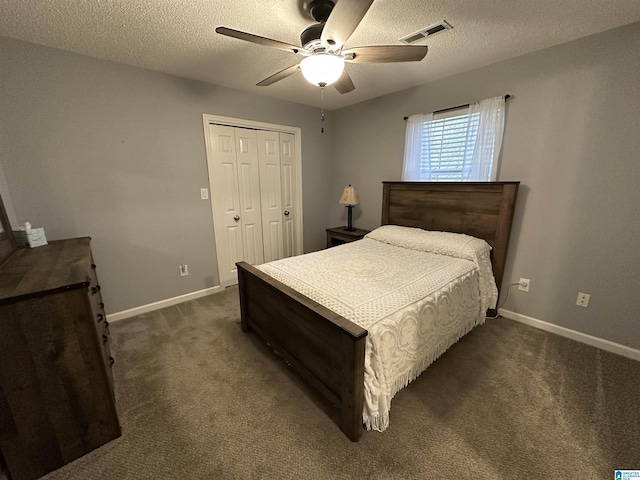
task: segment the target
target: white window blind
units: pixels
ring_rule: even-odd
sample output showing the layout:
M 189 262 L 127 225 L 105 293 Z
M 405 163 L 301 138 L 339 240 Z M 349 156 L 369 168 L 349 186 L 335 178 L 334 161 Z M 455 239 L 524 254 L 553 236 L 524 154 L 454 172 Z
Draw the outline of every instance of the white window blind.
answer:
M 421 151 L 421 178 L 428 178 L 432 181 L 461 181 L 465 162 L 470 162 L 473 154 L 473 149 L 468 147 L 475 145 L 478 131 L 479 114 L 470 115 L 467 107 L 463 110 L 458 110 L 444 114 L 436 114 L 431 122 L 423 124 L 423 129 Z

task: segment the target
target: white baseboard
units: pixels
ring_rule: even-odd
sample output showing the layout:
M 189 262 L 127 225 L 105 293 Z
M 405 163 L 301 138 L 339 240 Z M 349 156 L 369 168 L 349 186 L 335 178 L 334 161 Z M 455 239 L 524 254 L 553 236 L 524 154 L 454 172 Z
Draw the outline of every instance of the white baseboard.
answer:
M 170 306 L 212 294 L 222 290 L 222 286 L 217 286 L 167 299 L 115 313 L 107 315 L 107 319 L 109 322 L 113 322 L 129 318 Z
M 627 346 L 623 345 L 550 323 L 505 309 L 500 308 L 497 312 L 501 315 L 512 320 L 546 331 L 620 355 L 636 360 L 640 361 L 640 351 Z M 125 319 L 198 298 L 219 292 L 224 288 L 220 286 L 217 286 L 137 307 L 123 311 L 107 315 L 108 322 L 114 322 Z
M 499 309 L 498 313 L 503 316 L 512 320 L 543 330 L 586 344 L 617 354 L 636 360 L 640 361 L 640 351 L 627 346 L 596 337 L 550 323 L 505 309 Z

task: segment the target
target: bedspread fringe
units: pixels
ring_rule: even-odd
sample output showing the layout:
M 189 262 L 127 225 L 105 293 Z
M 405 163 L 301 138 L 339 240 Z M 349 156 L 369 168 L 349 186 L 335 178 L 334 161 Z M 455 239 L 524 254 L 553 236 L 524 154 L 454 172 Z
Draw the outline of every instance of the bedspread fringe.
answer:
M 444 339 L 427 355 L 410 369 L 400 376 L 390 385 L 389 400 L 388 404 L 391 405 L 391 400 L 401 389 L 405 387 L 414 380 L 430 365 L 448 350 L 452 345 L 456 343 L 465 335 L 477 326 L 484 323 L 486 315 L 482 314 L 475 322 L 463 326 Z M 363 418 L 363 422 L 367 430 L 375 430 L 381 432 L 385 430 L 389 424 L 389 411 Z

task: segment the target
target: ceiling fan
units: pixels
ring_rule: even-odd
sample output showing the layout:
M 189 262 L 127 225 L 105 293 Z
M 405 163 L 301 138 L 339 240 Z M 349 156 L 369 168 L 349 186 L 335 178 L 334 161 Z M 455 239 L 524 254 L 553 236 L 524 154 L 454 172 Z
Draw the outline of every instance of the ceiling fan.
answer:
M 358 26 L 371 6 L 374 0 L 312 0 L 309 5 L 309 11 L 316 23 L 305 29 L 300 36 L 302 47 L 221 26 L 214 30 L 219 34 L 304 56 L 301 62 L 280 71 L 259 82 L 256 86 L 267 86 L 292 75 L 300 70 L 308 81 L 323 88 L 331 83 L 341 95 L 352 91 L 355 87 L 350 77 L 344 68 L 344 63 L 380 63 L 420 61 L 427 55 L 428 46 L 404 45 L 363 46 L 344 50 L 343 46 Z

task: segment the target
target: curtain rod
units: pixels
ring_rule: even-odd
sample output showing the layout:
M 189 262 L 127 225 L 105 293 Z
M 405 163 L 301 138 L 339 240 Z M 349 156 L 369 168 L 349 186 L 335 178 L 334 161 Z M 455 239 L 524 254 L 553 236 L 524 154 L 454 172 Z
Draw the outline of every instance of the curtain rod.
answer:
M 458 109 L 463 108 L 469 107 L 471 105 L 469 104 L 458 105 L 460 106 L 451 107 L 439 110 L 433 112 L 434 114 L 441 113 Z M 509 94 L 505 94 L 504 97 L 505 101 L 509 99 L 512 96 Z M 408 120 L 409 116 L 403 116 L 404 120 Z

